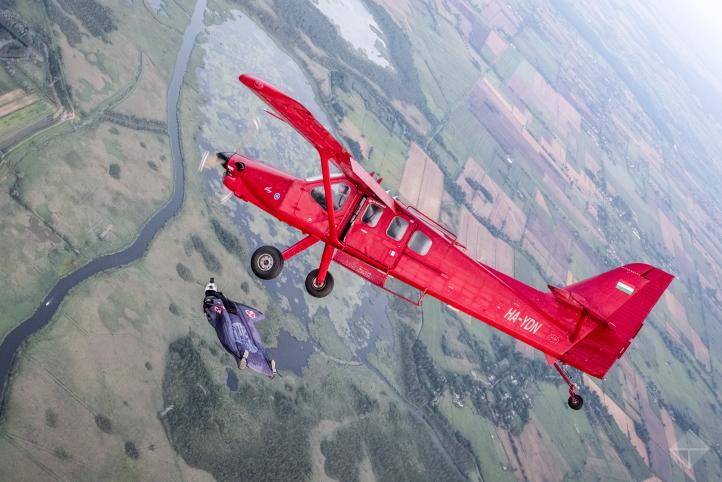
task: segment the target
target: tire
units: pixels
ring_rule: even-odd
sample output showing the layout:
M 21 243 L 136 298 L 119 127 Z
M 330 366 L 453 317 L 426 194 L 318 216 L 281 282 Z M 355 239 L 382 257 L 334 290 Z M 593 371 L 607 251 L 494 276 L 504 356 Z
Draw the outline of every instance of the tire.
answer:
M 253 253 L 251 260 L 251 267 L 254 274 L 261 279 L 268 280 L 275 278 L 280 274 L 283 268 L 284 262 L 281 252 L 276 248 L 272 246 L 262 246 Z
M 575 394 L 573 397 L 571 395 L 568 399 L 568 405 L 571 409 L 575 410 L 579 410 L 582 408 L 583 404 L 583 398 L 580 396 Z
M 306 276 L 305 285 L 306 289 L 309 294 L 317 298 L 321 298 L 330 294 L 334 286 L 334 279 L 330 272 L 327 272 L 324 284 L 320 287 L 316 285 L 316 278 L 319 271 L 318 269 L 314 269 Z

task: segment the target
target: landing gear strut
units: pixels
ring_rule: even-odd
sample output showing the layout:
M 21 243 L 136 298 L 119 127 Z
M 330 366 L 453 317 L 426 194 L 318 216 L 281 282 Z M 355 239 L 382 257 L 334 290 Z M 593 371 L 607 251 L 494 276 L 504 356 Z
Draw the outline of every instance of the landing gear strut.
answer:
M 254 274 L 261 279 L 268 280 L 275 278 L 281 273 L 285 261 L 304 251 L 320 240 L 308 235 L 286 249 L 282 252 L 272 246 L 262 246 L 253 253 L 251 260 L 251 267 Z M 334 279 L 328 269 L 332 260 L 335 249 L 331 244 L 325 244 L 319 267 L 311 271 L 306 278 L 305 285 L 307 292 L 314 297 L 321 298 L 330 294 L 334 286 Z
M 332 291 L 334 284 L 334 278 L 328 270 L 334 251 L 334 247 L 326 243 L 322 256 L 319 268 L 311 271 L 306 277 L 305 286 L 308 293 L 313 296 L 319 298 L 327 296 Z
M 568 405 L 571 409 L 576 410 L 580 410 L 583 405 L 583 399 L 580 395 L 576 394 L 576 386 L 569 378 L 556 361 L 553 365 L 562 377 L 569 387 L 569 392 Z

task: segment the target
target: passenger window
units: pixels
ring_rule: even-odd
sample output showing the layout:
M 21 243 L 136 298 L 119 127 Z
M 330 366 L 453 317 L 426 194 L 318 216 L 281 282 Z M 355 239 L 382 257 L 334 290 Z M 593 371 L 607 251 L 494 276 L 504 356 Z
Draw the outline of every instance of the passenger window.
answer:
M 333 197 L 333 206 L 335 210 L 340 210 L 344 205 L 351 191 L 350 187 L 344 183 L 336 183 L 331 186 Z M 323 185 L 315 187 L 311 191 L 311 197 L 326 211 L 326 199 Z
M 362 217 L 362 222 L 371 227 L 375 227 L 378 223 L 382 216 L 383 212 L 383 208 L 373 203 L 369 203 Z
M 400 241 L 403 237 L 409 225 L 408 221 L 402 218 L 397 216 L 391 222 L 388 227 L 386 232 L 388 236 L 397 241 Z
M 412 235 L 408 243 L 408 247 L 413 251 L 423 256 L 427 254 L 431 248 L 432 242 L 430 238 L 425 234 L 419 230 L 416 230 Z

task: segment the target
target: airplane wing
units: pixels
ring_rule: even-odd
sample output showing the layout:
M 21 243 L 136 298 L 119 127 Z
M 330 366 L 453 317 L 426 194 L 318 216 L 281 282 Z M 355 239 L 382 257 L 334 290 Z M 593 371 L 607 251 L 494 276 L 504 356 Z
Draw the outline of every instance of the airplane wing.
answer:
M 349 153 L 313 116 L 307 108 L 297 101 L 266 82 L 247 74 L 243 74 L 238 78 L 242 83 L 273 109 L 272 115 L 289 124 L 317 149 L 321 158 L 329 160 L 335 164 L 345 176 L 356 183 L 360 189 L 377 198 L 395 213 L 395 203 L 393 199 L 381 186 Z

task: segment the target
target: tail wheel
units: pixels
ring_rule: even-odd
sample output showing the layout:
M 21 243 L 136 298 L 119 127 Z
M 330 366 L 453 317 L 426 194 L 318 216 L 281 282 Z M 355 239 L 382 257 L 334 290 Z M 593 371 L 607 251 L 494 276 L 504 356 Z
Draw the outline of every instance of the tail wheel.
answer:
M 305 286 L 308 293 L 313 296 L 319 298 L 325 297 L 333 291 L 334 279 L 330 272 L 327 272 L 324 282 L 319 285 L 316 280 L 319 270 L 314 268 L 307 276 L 305 282 Z
M 283 268 L 284 261 L 280 251 L 276 248 L 272 246 L 262 246 L 253 253 L 251 260 L 251 268 L 255 275 L 261 279 L 268 280 L 275 278 L 280 274 Z
M 572 394 L 568 399 L 568 404 L 571 409 L 575 410 L 579 410 L 582 408 L 583 404 L 583 398 L 576 394 Z

